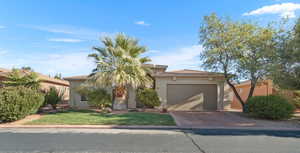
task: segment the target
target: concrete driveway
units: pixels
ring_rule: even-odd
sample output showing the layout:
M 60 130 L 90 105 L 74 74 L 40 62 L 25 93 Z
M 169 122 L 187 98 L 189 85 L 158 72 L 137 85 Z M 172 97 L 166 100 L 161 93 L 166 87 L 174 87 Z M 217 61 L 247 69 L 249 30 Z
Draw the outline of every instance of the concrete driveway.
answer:
M 223 111 L 225 112 L 172 112 L 170 113 L 173 117 L 175 120 L 178 127 L 183 128 L 247 128 L 270 129 L 299 129 L 300 131 L 300 120 L 294 119 L 295 120 L 285 121 L 276 121 L 264 120 L 254 119 L 246 117 L 240 112 L 229 112 Z

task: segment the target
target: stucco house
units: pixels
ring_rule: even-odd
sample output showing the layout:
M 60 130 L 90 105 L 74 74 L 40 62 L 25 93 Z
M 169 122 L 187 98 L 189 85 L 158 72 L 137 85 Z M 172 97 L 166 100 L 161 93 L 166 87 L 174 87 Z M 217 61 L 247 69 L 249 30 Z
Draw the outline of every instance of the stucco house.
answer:
M 262 96 L 271 95 L 275 93 L 276 91 L 272 80 L 262 80 L 258 82 L 254 90 L 253 95 L 254 96 Z M 241 84 L 236 84 L 235 87 L 239 93 L 240 97 L 245 101 L 247 98 L 250 91 L 251 85 L 251 81 L 249 80 L 245 81 L 240 83 Z M 231 108 L 234 109 L 242 109 L 242 106 L 238 100 L 236 96 L 235 96 L 232 97 Z M 234 95 L 233 92 L 232 90 L 232 94 Z
M 59 90 L 65 92 L 64 95 L 64 101 L 67 102 L 69 101 L 69 82 L 65 80 L 57 79 L 53 78 L 43 74 L 39 73 L 36 72 L 40 81 L 41 81 L 40 85 L 40 89 L 44 91 L 46 91 L 50 89 L 50 87 L 54 87 Z M 0 86 L 2 81 L 6 80 L 7 75 L 11 72 L 11 70 L 2 68 L 0 68 Z
M 152 70 L 151 74 L 150 74 L 154 81 L 153 87 L 157 92 L 162 103 L 161 107 L 169 110 L 180 111 L 211 111 L 222 110 L 224 106 L 223 104 L 224 92 L 224 78 L 223 74 L 210 72 L 193 70 L 188 70 L 166 71 L 167 67 L 166 65 L 157 65 L 147 64 L 146 66 L 151 68 Z M 76 90 L 79 86 L 87 80 L 88 76 L 74 76 L 72 77 L 68 77 L 63 79 L 70 81 L 70 106 L 80 108 L 85 108 L 89 107 L 87 100 L 84 96 L 79 94 Z M 134 89 L 129 89 L 128 96 L 125 108 L 121 109 L 133 109 L 137 108 L 136 93 Z M 111 89 L 106 89 L 111 92 Z

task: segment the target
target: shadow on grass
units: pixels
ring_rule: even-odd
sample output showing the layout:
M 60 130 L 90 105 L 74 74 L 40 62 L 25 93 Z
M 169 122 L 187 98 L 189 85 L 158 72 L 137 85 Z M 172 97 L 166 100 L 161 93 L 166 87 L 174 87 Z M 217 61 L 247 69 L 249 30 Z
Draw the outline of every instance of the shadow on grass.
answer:
M 283 130 L 250 130 L 232 129 L 203 129 L 199 130 L 183 130 L 183 132 L 195 135 L 210 136 L 262 136 L 262 135 L 278 137 L 287 137 L 300 138 L 300 130 L 296 131 L 290 130 L 291 131 L 287 130 L 281 131 Z

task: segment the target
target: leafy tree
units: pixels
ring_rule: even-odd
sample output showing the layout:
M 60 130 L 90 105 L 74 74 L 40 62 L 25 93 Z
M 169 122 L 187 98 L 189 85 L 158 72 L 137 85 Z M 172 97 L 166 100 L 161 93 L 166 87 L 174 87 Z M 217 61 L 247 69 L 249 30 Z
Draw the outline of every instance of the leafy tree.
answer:
M 62 74 L 61 73 L 57 73 L 54 77 L 56 79 L 62 79 Z
M 248 22 L 235 22 L 228 19 L 222 19 L 213 14 L 212 15 L 204 17 L 204 21 L 200 28 L 200 41 L 203 46 L 203 50 L 201 53 L 201 58 L 204 68 L 214 71 L 223 73 L 227 83 L 232 89 L 235 95 L 243 107 L 245 106 L 245 101 L 251 97 L 252 97 L 257 81 L 267 75 L 268 71 L 267 71 L 270 64 L 274 49 L 275 43 L 274 45 L 273 39 L 275 31 L 269 27 L 265 28 Z M 251 80 L 251 88 L 246 100 L 243 100 L 233 84 L 241 80 Z
M 300 18 L 292 30 L 290 30 L 287 28 L 283 26 L 279 28 L 276 39 L 277 44 L 276 47 L 276 57 L 274 60 L 273 65 L 273 69 L 271 70 L 271 74 L 270 76 L 276 84 L 278 84 L 281 88 L 292 89 L 300 89 Z
M 33 71 L 31 72 L 35 71 L 29 66 L 25 66 L 21 67 L 21 70 L 29 71 Z
M 12 69 L 12 70 L 7 76 L 6 80 L 4 81 L 3 82 L 4 86 L 22 86 L 34 89 L 38 89 L 40 86 L 40 79 L 39 81 L 38 76 L 35 72 L 29 71 L 24 71 L 17 69 Z
M 92 57 L 97 65 L 90 75 L 90 81 L 94 82 L 100 86 L 106 86 L 114 88 L 114 96 L 121 97 L 126 93 L 128 87 L 130 86 L 134 88 L 151 84 L 152 80 L 147 75 L 148 68 L 144 67 L 143 68 L 143 64 L 150 61 L 150 59 L 146 57 L 141 57 L 141 53 L 142 54 L 146 52 L 146 47 L 138 45 L 138 40 L 127 36 L 123 34 L 119 34 L 113 39 L 109 37 L 104 37 L 102 41 L 105 47 L 92 47 L 98 53 L 90 54 L 89 57 Z

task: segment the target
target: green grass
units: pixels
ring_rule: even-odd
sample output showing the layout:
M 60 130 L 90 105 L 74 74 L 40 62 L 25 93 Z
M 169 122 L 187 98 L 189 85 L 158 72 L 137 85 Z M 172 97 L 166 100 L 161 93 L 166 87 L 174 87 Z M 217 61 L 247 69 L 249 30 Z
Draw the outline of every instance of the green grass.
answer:
M 54 114 L 50 114 L 44 115 L 40 119 L 25 123 L 25 124 L 30 125 L 175 125 L 175 123 L 173 119 L 170 115 L 166 114 L 151 113 L 141 112 L 130 112 L 123 114 L 118 114 L 100 113 L 88 110 L 69 110 L 71 111 L 62 112 Z

